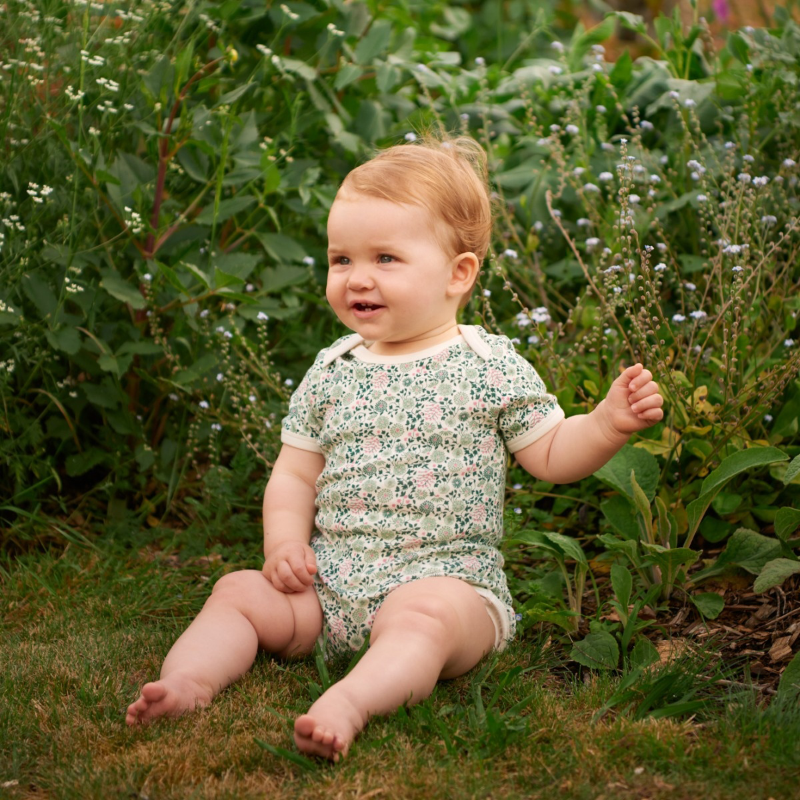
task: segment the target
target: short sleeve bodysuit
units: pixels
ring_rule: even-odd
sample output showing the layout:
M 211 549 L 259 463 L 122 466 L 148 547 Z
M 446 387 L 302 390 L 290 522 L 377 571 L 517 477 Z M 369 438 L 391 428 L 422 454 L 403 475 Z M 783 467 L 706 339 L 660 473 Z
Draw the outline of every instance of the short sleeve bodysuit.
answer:
M 531 365 L 517 353 L 508 337 L 487 334 L 481 327 L 461 325 L 459 337 L 428 350 L 401 356 L 380 356 L 367 349 L 358 335 L 344 337 L 320 352 L 291 399 L 289 414 L 283 419 L 282 442 L 323 454 L 326 462 L 317 482 L 316 530 L 310 541 L 318 562 L 315 586 L 324 614 L 328 646 L 339 654 L 360 648 L 386 595 L 400 584 L 431 576 L 453 576 L 498 597 L 509 619 L 509 635 L 514 634 L 514 615 L 498 546 L 501 539 L 507 456 L 533 443 L 565 417 L 562 410 Z

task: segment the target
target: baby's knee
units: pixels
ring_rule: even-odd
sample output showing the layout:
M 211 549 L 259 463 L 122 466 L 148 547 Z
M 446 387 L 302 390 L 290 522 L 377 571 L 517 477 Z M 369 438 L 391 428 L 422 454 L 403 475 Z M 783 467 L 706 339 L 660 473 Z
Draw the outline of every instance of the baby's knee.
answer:
M 459 616 L 451 601 L 434 593 L 420 593 L 419 595 L 408 597 L 391 606 L 384 606 L 376 616 L 371 639 L 375 640 L 385 628 L 390 627 L 394 629 L 403 628 L 415 633 L 438 641 L 452 633 L 460 624 Z
M 258 570 L 241 570 L 224 575 L 218 579 L 213 588 L 208 602 L 225 602 L 239 607 L 248 603 L 248 599 L 256 597 L 264 592 L 264 582 L 268 579 Z

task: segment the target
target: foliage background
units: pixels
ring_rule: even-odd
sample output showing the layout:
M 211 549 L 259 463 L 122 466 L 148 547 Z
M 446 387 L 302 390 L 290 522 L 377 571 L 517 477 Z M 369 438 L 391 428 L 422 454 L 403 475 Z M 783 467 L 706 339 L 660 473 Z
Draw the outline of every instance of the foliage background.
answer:
M 344 2 L 102 3 L 8 0 L 0 86 L 4 150 L 0 266 L 0 463 L 2 536 L 6 547 L 92 530 L 134 545 L 170 540 L 190 555 L 220 544 L 256 555 L 261 492 L 277 449 L 279 422 L 291 392 L 318 350 L 343 332 L 324 302 L 326 214 L 342 176 L 373 152 L 429 128 L 469 132 L 483 142 L 490 156 L 498 216 L 494 248 L 464 319 L 513 336 L 571 414 L 592 410 L 624 363 L 644 358 L 668 397 L 668 416 L 599 474 L 572 486 L 555 487 L 512 472 L 509 489 L 510 573 L 529 623 L 551 618 L 570 628 L 589 564 L 559 533 L 581 541 L 586 551 L 628 565 L 638 590 L 689 588 L 704 546 L 732 542 L 727 564 L 759 576 L 769 562 L 783 580 L 796 571 L 798 418 L 797 267 L 798 56 L 800 29 L 785 8 L 760 27 L 715 35 L 698 11 L 645 21 L 621 11 L 587 28 L 574 5 L 536 2 Z M 612 63 L 602 46 L 621 29 L 637 33 L 639 58 L 624 51 Z M 533 551 L 546 556 L 544 572 L 529 570 Z

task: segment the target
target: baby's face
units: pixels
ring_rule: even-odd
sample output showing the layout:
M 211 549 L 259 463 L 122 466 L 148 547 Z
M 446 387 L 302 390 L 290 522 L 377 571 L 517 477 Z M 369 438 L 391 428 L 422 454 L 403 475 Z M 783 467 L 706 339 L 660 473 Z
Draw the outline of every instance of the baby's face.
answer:
M 379 343 L 374 349 L 385 354 L 413 352 L 415 341 L 430 343 L 431 336 L 452 331 L 461 291 L 453 291 L 453 268 L 457 258 L 444 251 L 430 212 L 420 206 L 398 204 L 385 200 L 356 194 L 337 198 L 332 207 L 328 222 L 328 262 L 327 299 L 341 321 L 368 341 Z

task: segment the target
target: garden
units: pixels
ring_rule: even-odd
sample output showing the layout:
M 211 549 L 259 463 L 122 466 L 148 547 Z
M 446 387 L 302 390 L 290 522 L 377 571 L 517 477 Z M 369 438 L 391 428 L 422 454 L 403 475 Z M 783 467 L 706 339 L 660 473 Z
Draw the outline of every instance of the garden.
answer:
M 305 2 L 9 0 L 1 7 L 0 383 L 0 797 L 368 797 L 763 798 L 795 797 L 800 748 L 800 78 L 800 14 L 795 2 L 772 6 L 688 0 L 646 15 L 570 0 L 309 0 Z M 222 574 L 263 566 L 261 505 L 290 397 L 320 350 L 347 332 L 325 302 L 327 214 L 342 178 L 379 149 L 432 132 L 468 133 L 488 154 L 495 218 L 492 246 L 461 321 L 510 337 L 570 415 L 592 412 L 623 368 L 640 361 L 651 370 L 665 400 L 663 421 L 636 436 L 605 466 L 580 482 L 557 485 L 534 479 L 509 459 L 502 551 L 519 622 L 517 640 L 461 678 L 440 684 L 428 700 L 371 723 L 342 764 L 334 766 L 301 756 L 291 743 L 291 721 L 351 665 L 317 655 L 292 663 L 260 655 L 252 671 L 198 714 L 129 731 L 123 713 Z

